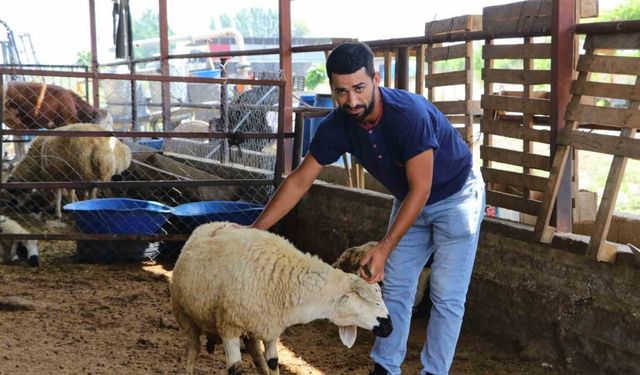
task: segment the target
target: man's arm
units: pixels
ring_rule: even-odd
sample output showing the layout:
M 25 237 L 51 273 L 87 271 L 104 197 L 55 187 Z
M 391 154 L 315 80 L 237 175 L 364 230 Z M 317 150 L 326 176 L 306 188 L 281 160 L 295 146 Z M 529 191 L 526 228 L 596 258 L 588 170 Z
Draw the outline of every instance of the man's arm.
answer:
M 402 204 L 395 219 L 383 239 L 362 258 L 361 262 L 361 266 L 368 264 L 371 272 L 371 277 L 367 277 L 362 267 L 359 275 L 370 283 L 382 281 L 384 277 L 384 265 L 389 254 L 395 247 L 414 222 L 417 217 L 426 204 L 431 191 L 433 172 L 433 150 L 429 149 L 409 159 L 406 164 L 406 173 L 409 185 L 409 191 Z
M 265 230 L 268 229 L 288 213 L 299 201 L 308 190 L 321 171 L 323 166 L 317 162 L 311 153 L 308 153 L 300 166 L 287 176 L 272 198 L 271 198 L 264 210 L 252 225 L 253 228 L 261 229 Z

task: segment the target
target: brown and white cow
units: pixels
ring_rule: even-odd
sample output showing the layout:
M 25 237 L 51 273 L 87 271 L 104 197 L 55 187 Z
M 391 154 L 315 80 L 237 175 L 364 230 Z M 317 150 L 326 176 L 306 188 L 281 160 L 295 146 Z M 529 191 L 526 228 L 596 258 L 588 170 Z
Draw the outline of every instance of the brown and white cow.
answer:
M 94 123 L 107 130 L 113 130 L 111 116 L 107 110 L 94 107 L 74 92 L 68 89 L 53 84 L 33 82 L 9 81 L 4 87 L 4 122 L 10 129 L 54 129 L 61 126 L 76 123 Z M 16 148 L 16 154 L 24 155 L 24 145 L 20 142 Z

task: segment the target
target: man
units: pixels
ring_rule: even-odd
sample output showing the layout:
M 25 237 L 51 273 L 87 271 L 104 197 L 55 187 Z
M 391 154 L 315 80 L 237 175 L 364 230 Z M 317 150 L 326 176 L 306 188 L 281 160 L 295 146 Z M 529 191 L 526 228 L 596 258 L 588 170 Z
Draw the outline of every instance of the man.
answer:
M 433 304 L 427 330 L 427 338 L 421 354 L 422 374 L 447 374 L 451 365 L 462 321 L 467 290 L 471 275 L 484 208 L 484 184 L 478 171 L 472 168 L 472 156 L 467 146 L 442 113 L 423 97 L 405 91 L 379 87 L 380 74 L 373 69 L 373 51 L 364 43 L 346 43 L 335 48 L 329 56 L 326 65 L 332 92 L 339 106 L 323 120 L 313 138 L 309 152 L 301 165 L 286 178 L 253 226 L 260 229 L 268 229 L 292 209 L 310 187 L 324 165 L 332 164 L 345 152 L 350 153 L 393 194 L 395 198 L 387 233 L 363 258 L 360 266 L 369 265 L 371 277 L 367 277 L 361 267 L 360 275 L 370 283 L 383 281 L 382 292 L 394 326 L 391 336 L 376 339 L 371 355 L 374 362 L 373 375 L 400 374 L 400 366 L 404 359 L 418 277 L 429 257 L 433 255 L 430 294 Z

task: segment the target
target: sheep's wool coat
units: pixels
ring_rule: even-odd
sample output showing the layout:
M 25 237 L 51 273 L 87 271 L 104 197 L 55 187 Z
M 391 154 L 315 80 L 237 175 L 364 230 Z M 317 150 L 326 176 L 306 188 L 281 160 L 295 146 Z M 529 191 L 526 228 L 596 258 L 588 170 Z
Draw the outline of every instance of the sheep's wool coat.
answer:
M 230 227 L 228 223 L 212 223 L 200 226 L 193 233 L 185 245 L 174 269 L 171 286 L 171 293 L 175 309 L 177 303 L 204 332 L 218 333 L 223 337 L 237 337 L 245 333 L 250 333 L 261 339 L 275 339 L 286 327 L 292 324 L 292 314 L 299 318 L 302 312 L 327 308 L 349 287 L 349 280 L 343 272 L 333 268 L 316 257 L 301 252 L 285 239 L 272 233 L 255 229 Z
M 26 156 L 16 167 L 11 176 L 16 181 L 67 181 L 71 180 L 98 181 L 109 181 L 113 175 L 123 172 L 131 164 L 131 150 L 120 141 L 113 137 L 66 137 L 60 136 L 48 137 L 40 136 L 35 138 Z M 72 124 L 55 129 L 62 131 L 105 131 L 96 124 Z

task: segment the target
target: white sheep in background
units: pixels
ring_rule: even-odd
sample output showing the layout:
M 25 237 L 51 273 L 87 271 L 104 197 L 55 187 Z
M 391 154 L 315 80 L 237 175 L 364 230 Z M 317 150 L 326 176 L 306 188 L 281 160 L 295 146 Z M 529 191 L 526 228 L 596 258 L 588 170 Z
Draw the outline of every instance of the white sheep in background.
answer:
M 210 125 L 207 122 L 199 120 L 187 120 L 182 122 L 174 128 L 173 132 L 209 132 Z
M 358 273 L 360 266 L 360 262 L 364 255 L 373 247 L 378 243 L 374 241 L 372 241 L 361 245 L 350 248 L 344 251 L 332 265 L 334 267 L 346 272 L 353 273 Z M 418 306 L 427 292 L 429 277 L 431 269 L 430 267 L 425 267 L 419 276 L 413 308 L 414 312 L 417 310 Z
M 131 149 L 114 137 L 77 137 L 55 136 L 38 136 L 34 140 L 25 157 L 13 170 L 7 182 L 41 182 L 64 181 L 110 181 L 113 176 L 121 173 L 128 168 L 131 162 Z M 56 129 L 62 131 L 104 131 L 101 127 L 95 124 L 86 124 L 82 123 L 63 126 Z M 61 199 L 62 189 L 56 189 L 56 217 L 61 218 Z M 97 194 L 97 189 L 93 189 L 92 194 L 93 199 Z M 73 190 L 71 194 L 72 201 L 76 199 Z
M 23 245 L 26 248 L 27 260 L 30 266 L 37 267 L 39 266 L 39 253 L 37 240 L 0 240 L 0 259 L 5 263 L 13 262 L 19 259 L 18 252 L 18 248 Z M 0 233 L 7 234 L 30 234 L 22 226 L 15 221 L 5 216 L 0 215 Z
M 327 319 L 339 326 L 340 339 L 349 347 L 355 342 L 357 327 L 372 330 L 377 336 L 387 337 L 391 332 L 391 323 L 377 284 L 370 285 L 357 276 L 333 268 L 316 257 L 301 252 L 285 239 L 270 232 L 241 227 L 225 222 L 217 222 L 200 226 L 192 234 L 184 246 L 174 268 L 170 288 L 173 311 L 187 342 L 187 374 L 193 374 L 195 360 L 200 348 L 200 335 L 221 339 L 227 358 L 228 374 L 238 374 L 238 366 L 241 360 L 240 336 L 248 337 L 247 348 L 261 374 L 279 374 L 277 359 L 277 339 L 288 326 L 318 319 Z M 260 340 L 264 342 L 267 353 L 261 354 Z

